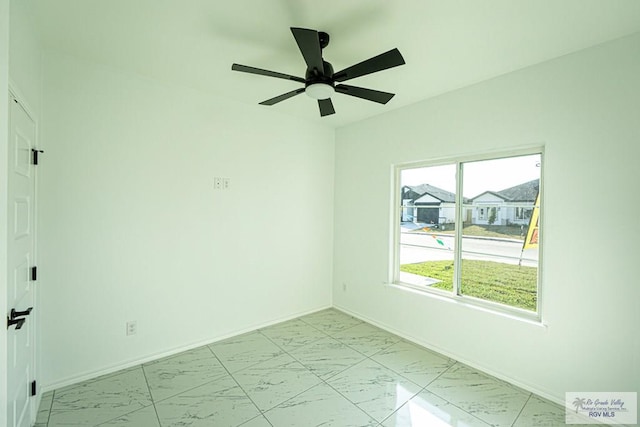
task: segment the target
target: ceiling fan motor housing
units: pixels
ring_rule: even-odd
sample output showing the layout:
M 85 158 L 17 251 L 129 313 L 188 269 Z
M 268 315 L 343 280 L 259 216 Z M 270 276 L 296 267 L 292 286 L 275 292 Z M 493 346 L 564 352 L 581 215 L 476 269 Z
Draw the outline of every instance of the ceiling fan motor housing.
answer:
M 321 49 L 323 49 L 328 46 L 330 39 L 329 34 L 325 32 L 321 31 L 318 31 L 318 36 Z
M 328 61 L 323 61 L 323 70 L 316 70 L 315 68 L 306 70 L 305 79 L 307 85 L 320 82 L 329 84 L 333 85 L 333 81 L 332 79 L 334 72 L 332 65 Z

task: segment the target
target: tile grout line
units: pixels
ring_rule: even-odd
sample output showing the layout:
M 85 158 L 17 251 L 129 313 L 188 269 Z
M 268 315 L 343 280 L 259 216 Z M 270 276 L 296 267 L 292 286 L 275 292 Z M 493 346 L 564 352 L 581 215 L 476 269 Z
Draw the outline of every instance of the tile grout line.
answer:
M 423 391 L 430 393 L 446 402 L 448 404 L 476 419 L 485 424 L 489 427 L 493 425 L 488 422 L 478 416 L 464 409 L 452 402 L 448 400 L 436 393 L 429 390 L 426 390 L 426 386 Z
M 221 359 L 217 355 L 212 347 L 217 344 L 227 340 L 224 340 L 217 343 L 209 344 L 205 345 L 213 354 L 229 374 L 232 374 L 224 365 Z M 253 334 L 257 333 L 261 335 L 266 338 L 279 348 L 283 353 L 287 353 L 284 349 L 270 339 L 259 330 L 261 329 L 258 329 L 241 335 L 239 336 Z M 237 373 L 258 365 L 265 361 L 260 361 L 243 367 L 233 373 Z M 282 354 L 280 353 L 272 357 L 276 357 Z M 232 339 L 237 337 L 231 337 Z
M 287 355 L 292 358 L 295 362 L 299 364 L 306 370 L 310 373 L 318 378 L 322 382 L 312 386 L 289 398 L 284 401 L 277 404 L 264 411 L 263 414 L 267 412 L 300 395 L 316 387 L 322 383 L 323 379 L 295 357 L 265 334 L 259 331 L 262 335 L 279 348 Z M 319 338 L 316 340 L 311 342 L 304 345 L 299 348 L 301 348 L 307 345 L 310 345 L 324 338 Z
M 329 380 L 346 371 L 368 360 L 392 372 L 413 383 L 413 381 L 403 375 L 375 360 L 371 357 L 384 350 L 402 341 L 402 338 L 386 347 L 378 350 L 370 356 L 344 342 L 338 337 L 334 336 L 360 325 L 369 323 L 362 321 L 349 327 L 342 329 L 331 334 L 318 328 L 311 324 L 301 319 L 305 323 L 324 333 L 329 338 L 339 343 L 345 347 L 359 354 L 365 358 L 349 366 L 325 379 L 314 373 L 323 383 L 329 387 L 372 420 L 376 422 L 379 427 L 382 423 L 408 402 L 420 393 L 424 389 L 422 388 L 412 396 L 398 408 L 394 409 L 391 413 L 380 421 L 375 417 L 370 414 L 338 390 L 328 383 Z M 271 341 L 276 345 L 282 349 L 286 353 L 297 361 L 312 373 L 313 373 L 308 367 L 292 354 L 280 346 L 276 343 Z M 303 348 L 316 342 L 324 338 L 319 339 L 304 345 L 298 348 Z M 373 327 L 393 336 L 393 334 L 371 325 Z M 312 387 L 297 395 L 299 395 L 313 388 Z M 265 335 L 268 339 L 269 337 Z
M 267 412 L 312 389 L 322 384 L 326 385 L 364 414 L 379 425 L 381 424 L 376 418 L 372 416 L 359 406 L 329 384 L 326 380 L 319 376 L 292 354 L 263 333 L 264 336 L 275 345 L 282 349 L 283 351 L 301 365 L 307 370 L 318 378 L 321 382 L 284 401 L 264 412 Z M 351 348 L 326 332 L 300 319 L 305 323 L 310 326 L 325 334 L 326 336 L 305 344 L 299 347 L 294 349 L 294 351 L 315 343 L 323 339 L 328 338 L 332 339 L 364 356 L 365 358 L 331 376 L 329 379 L 365 361 L 368 357 L 358 351 Z
M 156 403 L 161 403 L 187 392 L 188 392 L 220 380 L 224 378 L 224 376 L 220 376 L 220 377 L 209 380 L 203 383 L 199 384 L 195 386 L 181 391 L 158 400 L 154 399 L 153 395 L 150 390 L 151 398 L 152 402 Z M 214 353 L 213 356 L 218 363 L 226 370 L 226 368 Z M 181 353 L 176 355 L 168 357 L 166 360 L 176 358 L 183 354 Z M 196 350 L 202 347 L 199 347 L 188 351 L 184 353 L 187 353 Z M 161 360 L 152 362 L 153 364 L 166 359 L 159 359 Z M 212 352 L 208 345 L 202 346 L 207 347 L 210 352 Z M 145 377 L 146 380 L 146 374 Z
M 489 425 L 487 422 L 453 403 L 438 394 L 426 388 L 455 366 L 459 362 L 449 358 L 445 359 L 452 360 L 454 362 L 432 380 L 424 386 L 416 393 L 408 399 L 401 406 L 397 408 L 381 421 L 380 425 L 390 418 L 413 399 L 421 393 L 425 391 L 434 395 L 456 408 L 482 422 Z M 414 382 L 401 373 L 371 358 L 385 349 L 381 349 L 368 358 L 372 361 L 379 364 L 404 378 L 412 382 Z M 442 355 L 436 354 L 438 356 L 444 358 Z M 390 346 L 386 348 L 392 347 Z
M 389 370 L 407 380 L 413 383 L 413 381 L 389 367 L 371 358 L 380 352 L 404 340 L 398 336 L 399 340 L 384 348 L 381 348 L 370 356 L 347 344 L 334 335 L 327 333 L 330 338 L 338 342 L 348 348 L 364 356 L 364 359 L 332 375 L 326 379 L 320 378 L 324 383 L 370 418 L 380 425 L 395 413 L 403 406 L 420 393 L 423 389 L 422 388 L 399 407 L 395 409 L 387 416 L 380 421 L 367 412 L 354 402 L 331 385 L 328 381 L 340 374 L 368 360 Z M 366 324 L 383 331 L 388 334 L 394 335 L 366 322 L 357 319 L 361 322 L 346 328 L 335 332 L 334 334 L 338 334 L 363 324 Z M 353 317 L 348 315 L 346 316 Z
M 338 390 L 328 383 L 328 381 L 340 374 L 368 360 L 400 376 L 408 381 L 417 385 L 420 387 L 420 385 L 415 383 L 411 380 L 400 373 L 371 358 L 385 349 L 381 349 L 370 356 L 363 353 L 344 343 L 335 337 L 331 337 L 347 347 L 359 353 L 365 357 L 364 359 L 346 368 L 323 381 L 330 387 L 348 401 L 363 412 L 370 418 L 376 421 L 380 425 L 416 396 L 425 388 L 422 388 L 408 399 L 399 407 L 395 409 L 388 415 L 379 421 L 374 417 L 359 406 L 359 405 L 352 401 Z M 389 348 L 397 343 L 395 343 L 385 348 Z
M 427 387 L 437 380 L 441 376 L 443 375 L 451 369 L 456 365 L 464 366 L 466 367 L 467 365 L 453 359 L 449 359 L 455 362 L 444 371 L 435 379 L 425 386 L 423 390 L 434 395 L 456 408 L 460 410 L 487 425 L 489 426 L 493 425 L 491 423 L 468 411 L 447 399 L 436 392 L 431 390 L 428 390 Z M 517 419 L 531 396 L 530 395 L 525 404 L 516 418 Z M 482 372 L 475 370 L 483 375 L 487 375 Z M 490 377 L 490 379 L 497 379 Z
M 531 393 L 529 393 L 529 395 L 527 399 L 524 403 L 522 407 L 515 418 L 514 419 L 511 425 L 511 427 L 513 427 L 514 426 L 524 410 L 528 403 L 531 399 L 533 394 Z
M 148 382 L 142 365 L 138 365 L 143 373 L 149 394 L 151 404 L 146 406 L 141 407 L 125 413 L 118 415 L 110 419 L 101 422 L 95 425 L 97 427 L 101 426 L 105 424 L 136 412 L 154 405 L 154 411 L 155 407 Z M 130 368 L 126 371 L 132 371 L 136 369 Z M 157 417 L 157 411 L 156 414 Z
M 374 417 L 354 402 L 352 401 L 338 390 L 337 390 L 330 384 L 323 380 L 324 384 L 325 384 L 333 390 L 343 398 L 363 413 L 368 417 L 373 420 L 379 425 L 381 424 L 381 421 L 379 421 Z M 383 422 L 385 418 L 384 417 Z
M 343 342 L 337 337 L 327 334 L 331 338 L 339 342 L 343 345 L 357 352 L 366 358 L 356 363 L 333 375 L 325 380 L 321 378 L 323 382 L 363 412 L 372 419 L 373 419 L 381 425 L 385 421 L 391 417 L 399 410 L 419 394 L 424 391 L 431 393 L 453 406 L 483 423 L 487 423 L 478 417 L 459 407 L 450 401 L 427 389 L 427 387 L 448 371 L 459 362 L 453 359 L 444 356 L 429 350 L 416 347 L 420 350 L 429 351 L 437 356 L 454 362 L 438 375 L 431 381 L 408 399 L 399 407 L 394 410 L 380 422 L 361 408 L 333 387 L 327 381 L 345 371 L 363 362 L 368 359 L 373 362 L 389 370 L 413 383 L 413 381 L 401 373 L 371 358 L 388 348 L 400 342 L 411 342 L 404 340 L 401 336 L 399 341 L 379 350 L 370 356 L 367 355 Z M 338 333 L 348 330 L 358 325 L 353 326 L 337 332 Z M 389 334 L 394 335 L 384 330 L 383 331 Z M 363 321 L 362 323 L 368 324 Z
M 158 421 L 158 426 L 162 427 L 162 423 L 159 416 L 156 406 L 156 403 L 151 390 L 145 369 L 143 364 L 142 363 L 141 368 L 142 372 L 145 379 L 149 393 L 156 417 Z
M 53 406 L 56 392 L 56 390 L 53 390 L 52 395 L 51 403 L 49 409 L 49 411 L 47 416 L 46 425 L 48 427 L 50 420 Z
M 265 419 L 264 412 L 260 408 L 249 395 L 239 382 L 238 382 L 234 376 L 222 362 L 215 353 L 213 349 L 208 345 L 207 346 L 208 349 L 220 364 L 225 370 L 229 376 L 236 384 L 249 400 L 259 412 Z M 257 416 L 240 424 L 240 426 L 258 417 Z M 267 418 L 267 422 L 272 425 L 270 421 Z M 251 365 L 254 366 L 256 365 Z
M 153 400 L 150 389 L 146 380 L 146 375 L 145 377 L 145 382 L 147 385 L 151 402 L 151 405 L 143 406 L 125 413 L 120 414 L 110 419 L 106 420 L 94 425 L 97 427 L 104 424 L 115 420 L 121 417 L 126 416 L 135 412 L 139 411 L 152 405 L 153 405 Z M 52 390 L 52 398 L 50 407 L 45 425 L 48 426 L 51 420 L 51 416 L 56 392 L 56 390 Z M 133 371 L 135 367 L 126 369 L 126 371 Z M 144 377 L 144 370 L 142 369 L 142 365 L 139 365 L 142 371 Z

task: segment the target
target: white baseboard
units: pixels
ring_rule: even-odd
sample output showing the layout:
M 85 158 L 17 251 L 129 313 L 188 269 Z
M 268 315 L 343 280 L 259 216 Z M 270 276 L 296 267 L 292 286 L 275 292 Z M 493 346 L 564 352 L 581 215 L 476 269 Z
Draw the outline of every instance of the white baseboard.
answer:
M 129 368 L 174 355 L 226 339 L 273 325 L 279 323 L 290 320 L 333 307 L 330 305 L 278 318 L 265 322 L 240 329 L 221 335 L 208 338 L 208 339 L 188 344 L 158 353 L 156 353 L 111 365 L 98 370 L 87 371 L 55 382 L 50 384 L 41 385 L 41 393 L 45 393 L 54 390 L 69 386 L 88 380 L 94 379 L 101 376 L 111 374 L 121 370 Z
M 332 307 L 326 306 L 278 318 L 228 333 L 178 347 L 162 352 L 153 354 L 112 365 L 98 370 L 88 371 L 50 384 L 42 385 L 41 393 L 47 392 L 129 368 L 194 349 L 206 345 L 212 344 L 219 341 L 303 316 Z M 493 369 L 466 358 L 458 354 L 452 353 L 431 343 L 415 337 L 381 322 L 340 306 L 333 306 L 336 309 L 392 333 L 421 346 L 450 358 L 535 394 L 564 407 L 564 396 L 559 397 L 538 385 L 515 379 Z
M 383 323 L 343 307 L 334 305 L 334 308 L 343 312 L 380 328 L 421 346 L 450 358 L 511 384 L 542 397 L 565 408 L 564 396 L 558 396 L 542 388 L 538 385 L 530 383 L 510 377 L 491 368 L 483 365 L 459 355 L 448 351 L 424 340 L 417 338 Z

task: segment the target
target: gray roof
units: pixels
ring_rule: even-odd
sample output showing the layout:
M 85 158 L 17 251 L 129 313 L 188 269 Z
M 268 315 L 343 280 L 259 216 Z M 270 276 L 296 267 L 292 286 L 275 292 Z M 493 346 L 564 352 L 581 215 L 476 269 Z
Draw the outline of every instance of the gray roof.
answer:
M 420 195 L 420 198 L 426 194 L 428 194 L 437 199 L 443 202 L 455 202 L 455 194 L 431 185 L 427 184 L 422 184 L 415 186 L 406 186 L 416 193 Z
M 539 179 L 535 179 L 509 188 L 498 191 L 486 191 L 474 197 L 472 200 L 477 198 L 482 195 L 487 194 L 492 194 L 510 202 L 535 202 L 539 189 Z

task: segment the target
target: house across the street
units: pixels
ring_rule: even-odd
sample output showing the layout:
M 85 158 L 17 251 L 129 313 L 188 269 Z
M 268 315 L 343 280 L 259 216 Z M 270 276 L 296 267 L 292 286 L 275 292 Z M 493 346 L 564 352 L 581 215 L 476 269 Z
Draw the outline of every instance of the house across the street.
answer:
M 453 223 L 455 220 L 455 194 L 428 184 L 422 184 L 415 186 L 404 186 L 402 189 L 402 222 L 415 222 L 439 225 L 437 224 Z
M 539 189 L 539 178 L 499 191 L 486 191 L 472 198 L 464 200 L 463 215 L 466 223 L 485 225 L 527 225 L 532 214 Z M 414 186 L 402 186 L 402 222 L 412 222 L 439 225 L 455 222 L 455 194 L 428 184 L 422 184 Z
M 486 191 L 469 200 L 471 207 L 471 220 L 473 224 L 520 225 L 527 225 L 532 215 L 536 199 L 539 189 L 539 178 L 531 181 L 499 191 Z

